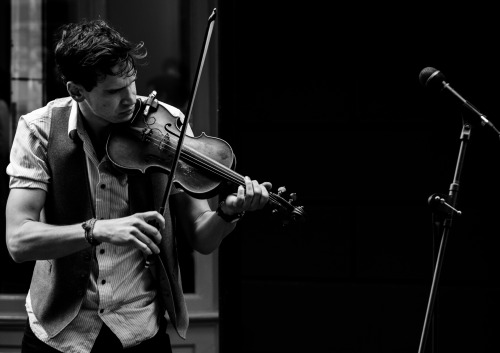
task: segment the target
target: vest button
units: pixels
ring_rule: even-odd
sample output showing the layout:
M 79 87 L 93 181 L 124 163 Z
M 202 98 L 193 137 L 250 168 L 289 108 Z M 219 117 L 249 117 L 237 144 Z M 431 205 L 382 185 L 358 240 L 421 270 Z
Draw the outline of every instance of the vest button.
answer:
M 101 283 L 103 286 L 106 282 L 107 281 L 103 279 L 101 282 Z
M 104 254 L 105 250 L 104 249 L 100 249 L 100 254 Z
M 106 184 L 102 183 L 100 186 L 101 189 L 105 189 L 106 188 Z

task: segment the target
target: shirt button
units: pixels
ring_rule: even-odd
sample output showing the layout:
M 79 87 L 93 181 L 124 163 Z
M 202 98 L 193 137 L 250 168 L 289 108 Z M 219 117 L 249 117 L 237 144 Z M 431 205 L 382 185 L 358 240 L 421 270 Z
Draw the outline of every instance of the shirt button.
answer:
M 103 286 L 106 282 L 106 280 L 102 280 L 101 283 Z
M 100 249 L 100 254 L 104 254 L 105 250 L 104 249 Z
M 106 184 L 102 183 L 100 186 L 101 189 L 105 189 L 106 188 Z
M 104 309 L 100 309 L 100 313 L 103 313 L 104 311 Z

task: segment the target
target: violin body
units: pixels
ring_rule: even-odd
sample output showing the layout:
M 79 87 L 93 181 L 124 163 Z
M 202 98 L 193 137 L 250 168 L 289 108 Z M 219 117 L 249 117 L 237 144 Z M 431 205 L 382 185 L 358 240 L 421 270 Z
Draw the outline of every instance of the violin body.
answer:
M 108 137 L 106 149 L 109 157 L 113 164 L 127 174 L 157 172 L 169 174 L 172 168 L 172 164 L 179 139 L 181 121 L 160 104 L 149 112 L 147 116 L 143 114 L 146 107 L 145 103 L 138 99 L 132 121 L 115 126 Z M 235 164 L 234 154 L 229 144 L 221 139 L 208 136 L 203 132 L 199 137 L 184 136 L 183 149 L 176 168 L 174 183 L 191 195 L 197 198 L 208 198 L 216 195 L 222 180 L 207 163 L 212 163 L 219 167 L 232 168 Z

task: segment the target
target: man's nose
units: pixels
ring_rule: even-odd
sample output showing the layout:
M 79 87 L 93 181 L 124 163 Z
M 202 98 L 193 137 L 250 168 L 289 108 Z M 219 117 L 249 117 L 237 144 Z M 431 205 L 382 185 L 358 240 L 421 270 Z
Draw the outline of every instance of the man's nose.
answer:
M 136 100 L 136 90 L 135 85 L 132 85 L 128 87 L 123 91 L 123 95 L 122 99 L 124 103 L 129 104 L 135 104 Z

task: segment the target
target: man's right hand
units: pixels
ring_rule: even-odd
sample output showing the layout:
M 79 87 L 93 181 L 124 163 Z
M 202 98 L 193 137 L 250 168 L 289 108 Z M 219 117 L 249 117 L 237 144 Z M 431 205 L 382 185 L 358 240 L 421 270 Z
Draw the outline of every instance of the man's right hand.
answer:
M 147 211 L 149 212 L 137 213 L 126 217 L 115 219 L 103 219 L 97 220 L 94 226 L 93 235 L 96 240 L 100 242 L 107 242 L 119 246 L 131 246 L 135 247 L 141 251 L 147 256 L 153 254 L 158 254 L 160 250 L 157 245 L 161 240 L 161 236 L 160 229 L 163 229 L 165 225 L 164 217 L 156 211 Z M 158 225 L 159 229 L 156 227 L 152 224 Z

